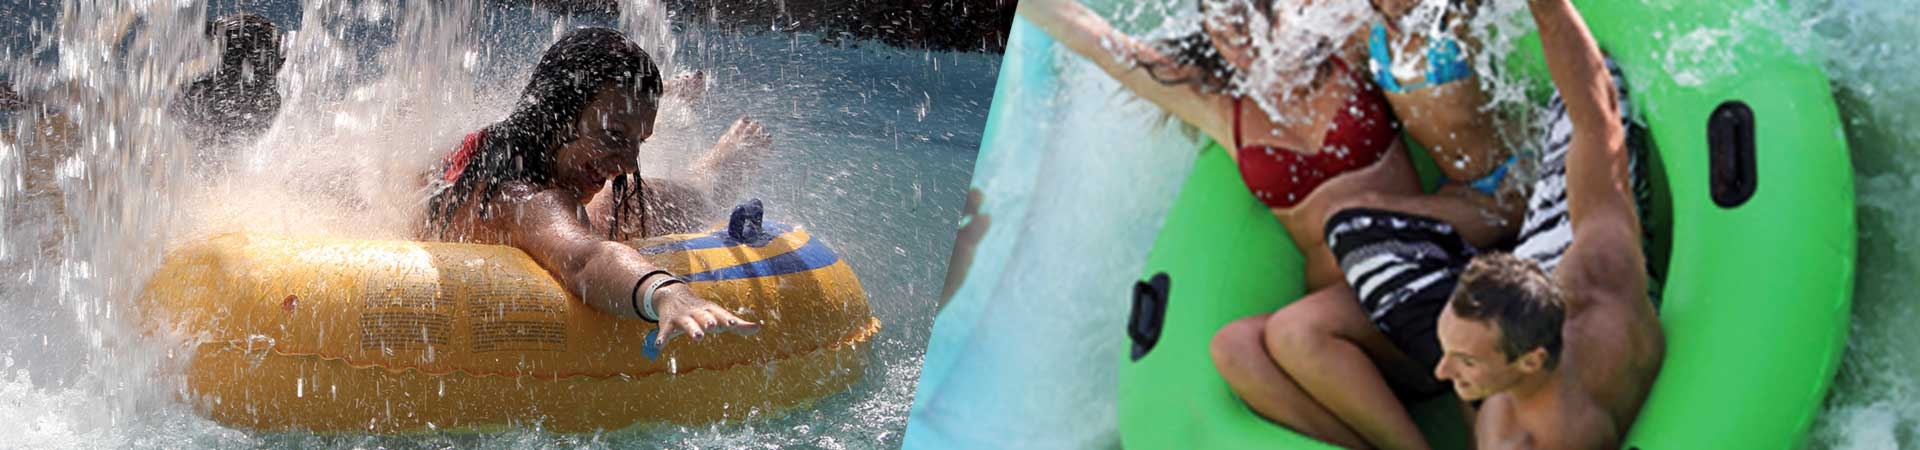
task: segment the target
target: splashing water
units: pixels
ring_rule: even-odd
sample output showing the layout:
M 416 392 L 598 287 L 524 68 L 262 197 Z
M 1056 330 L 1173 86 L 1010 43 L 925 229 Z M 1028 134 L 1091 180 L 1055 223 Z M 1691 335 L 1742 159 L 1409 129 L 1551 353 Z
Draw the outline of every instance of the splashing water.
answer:
M 1908 325 L 1920 318 L 1911 293 L 1920 291 L 1920 240 L 1920 215 L 1911 207 L 1920 200 L 1920 116 L 1910 107 L 1920 101 L 1920 57 L 1910 47 L 1920 36 L 1920 16 L 1912 12 L 1913 3 L 1834 0 L 1793 3 L 1784 32 L 1791 32 L 1789 42 L 1824 53 L 1854 158 L 1860 252 L 1850 339 L 1835 387 L 1814 432 L 1815 448 L 1855 449 L 1920 448 L 1920 365 L 1920 354 L 1910 349 L 1920 340 L 1920 331 Z
M 1165 23 L 1140 36 L 1147 42 L 1175 42 L 1174 46 L 1161 51 L 1198 50 L 1209 52 L 1214 50 L 1184 48 L 1193 45 L 1214 46 L 1212 41 L 1180 40 L 1185 36 L 1204 35 L 1208 29 L 1222 30 L 1237 29 L 1251 30 L 1238 42 L 1224 43 L 1231 46 L 1244 46 L 1249 50 L 1250 68 L 1232 71 L 1228 80 L 1227 93 L 1252 101 L 1276 123 L 1294 123 L 1304 119 L 1285 107 L 1315 81 L 1323 63 L 1332 57 L 1344 38 L 1366 24 L 1373 12 L 1365 2 L 1274 3 L 1252 0 L 1200 0 L 1200 7 L 1182 3 L 1140 3 L 1121 6 L 1115 23 L 1125 29 L 1148 18 L 1166 18 Z M 1115 52 L 1124 62 L 1137 56 Z
M 818 37 L 780 33 L 741 35 L 684 25 L 653 1 L 627 1 L 618 19 L 564 18 L 533 9 L 473 1 L 376 2 L 354 0 L 242 1 L 280 26 L 287 63 L 277 79 L 285 103 L 272 126 L 256 140 L 229 148 L 203 149 L 167 113 L 170 98 L 193 77 L 217 66 L 219 56 L 202 34 L 207 18 L 237 11 L 232 1 L 132 2 L 113 0 L 64 0 L 0 7 L 0 75 L 37 103 L 59 111 L 64 120 L 46 120 L 37 112 L 0 113 L 0 379 L 0 423 L 10 424 L 0 448 L 386 447 L 536 448 L 779 447 L 866 448 L 898 445 L 935 300 L 999 58 L 992 55 L 904 50 L 878 45 L 839 49 L 815 44 Z M 532 427 L 485 433 L 436 433 L 399 437 L 253 432 L 229 429 L 199 416 L 183 401 L 183 344 L 195 338 L 138 324 L 133 300 L 168 247 L 209 233 L 244 230 L 284 235 L 406 239 L 424 198 L 419 181 L 463 134 L 506 115 L 539 54 L 565 30 L 584 24 L 613 26 L 641 45 L 669 75 L 702 70 L 713 87 L 698 104 L 664 103 L 656 136 L 642 148 L 642 167 L 648 176 L 716 178 L 735 185 L 741 196 L 766 199 L 769 214 L 805 225 L 836 248 L 861 277 L 884 328 L 874 341 L 867 376 L 852 389 L 795 412 L 753 411 L 745 421 L 694 427 L 648 425 L 588 435 L 557 435 Z M 685 169 L 734 118 L 748 113 L 765 124 L 775 143 L 758 173 L 694 174 Z

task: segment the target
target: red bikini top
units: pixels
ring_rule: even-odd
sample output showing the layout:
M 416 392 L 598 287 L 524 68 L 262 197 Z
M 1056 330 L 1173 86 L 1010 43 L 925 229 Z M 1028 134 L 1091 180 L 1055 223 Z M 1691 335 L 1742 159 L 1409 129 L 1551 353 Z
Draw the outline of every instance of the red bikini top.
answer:
M 1384 96 L 1375 84 L 1348 70 L 1343 62 L 1334 58 L 1335 68 L 1353 80 L 1359 88 L 1331 121 L 1319 152 L 1308 154 L 1289 149 L 1263 146 L 1240 146 L 1240 103 L 1237 98 L 1233 105 L 1233 134 L 1238 156 L 1237 163 L 1244 182 L 1260 202 L 1274 208 L 1291 208 L 1325 181 L 1341 174 L 1366 167 L 1378 161 L 1399 137 L 1398 125 Z
M 485 128 L 466 135 L 458 149 L 443 160 L 445 171 L 443 175 L 443 181 L 449 184 L 456 183 L 464 173 L 472 158 L 485 138 Z

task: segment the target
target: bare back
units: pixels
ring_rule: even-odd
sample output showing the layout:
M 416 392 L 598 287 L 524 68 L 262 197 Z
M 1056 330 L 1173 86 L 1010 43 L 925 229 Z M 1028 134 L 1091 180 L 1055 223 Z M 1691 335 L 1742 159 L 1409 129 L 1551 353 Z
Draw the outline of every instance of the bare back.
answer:
M 1396 115 L 1403 120 L 1406 133 L 1432 154 L 1438 167 L 1449 180 L 1463 181 L 1475 179 L 1491 172 L 1511 153 L 1502 138 L 1490 112 L 1482 109 L 1491 103 L 1491 98 L 1481 87 L 1477 75 L 1419 89 L 1385 92 Z M 1392 30 L 1389 42 L 1404 45 L 1403 52 L 1411 54 L 1430 45 L 1427 38 L 1417 33 L 1405 37 L 1397 30 Z M 1466 20 L 1454 20 L 1452 36 L 1461 36 L 1462 45 L 1477 49 L 1479 45 L 1467 38 Z M 1416 80 L 1399 80 L 1403 83 L 1412 83 Z

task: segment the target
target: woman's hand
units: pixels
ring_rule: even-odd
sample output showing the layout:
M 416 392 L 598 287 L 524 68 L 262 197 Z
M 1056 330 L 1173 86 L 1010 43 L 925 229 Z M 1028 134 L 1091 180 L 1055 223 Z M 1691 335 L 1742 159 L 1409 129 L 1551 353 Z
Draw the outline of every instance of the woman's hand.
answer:
M 760 324 L 746 321 L 714 303 L 693 294 L 683 282 L 660 287 L 655 293 L 655 311 L 658 315 L 660 326 L 656 344 L 662 347 L 673 337 L 681 333 L 690 334 L 695 341 L 702 340 L 708 333 L 722 333 L 730 331 L 749 336 L 759 330 Z
M 1226 96 L 1203 92 L 1191 83 L 1164 84 L 1149 71 L 1139 67 L 1141 61 L 1160 61 L 1168 58 L 1150 45 L 1113 28 L 1105 19 L 1083 5 L 1071 0 L 1028 0 L 1019 2 L 1016 8 L 1019 15 L 1045 32 L 1061 45 L 1092 62 L 1130 91 L 1169 112 L 1181 120 L 1200 129 L 1218 142 L 1231 142 L 1232 132 L 1229 116 L 1232 99 Z M 1164 67 L 1166 73 L 1191 73 L 1196 68 Z
M 645 289 L 660 281 L 661 273 L 635 281 L 636 274 L 646 274 L 660 269 L 627 243 L 605 240 L 605 235 L 596 235 L 580 214 L 581 205 L 564 189 L 544 189 L 525 183 L 514 182 L 503 185 L 494 216 L 483 219 L 489 229 L 501 230 L 504 243 L 522 249 L 579 299 L 600 312 L 621 317 L 633 318 L 643 314 L 637 302 Z M 754 333 L 760 325 L 742 319 L 709 301 L 695 296 L 684 283 L 665 283 L 652 291 L 652 309 L 660 324 L 654 344 L 663 344 L 676 333 L 691 333 L 697 340 L 712 332 Z M 522 199 L 517 191 L 538 190 Z
M 708 88 L 707 77 L 704 71 L 695 71 L 668 79 L 663 82 L 663 99 L 670 98 L 681 103 L 693 103 L 702 99 Z
M 747 148 L 763 148 L 771 145 L 771 136 L 761 123 L 747 116 L 742 116 L 732 124 L 717 142 L 716 147 L 727 146 L 735 146 Z

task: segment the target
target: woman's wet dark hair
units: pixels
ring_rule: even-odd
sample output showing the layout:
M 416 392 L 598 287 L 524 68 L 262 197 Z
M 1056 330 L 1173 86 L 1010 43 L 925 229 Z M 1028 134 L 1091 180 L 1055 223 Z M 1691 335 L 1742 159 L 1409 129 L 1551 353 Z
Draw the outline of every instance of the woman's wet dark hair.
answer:
M 484 129 L 484 138 L 460 177 L 435 196 L 430 205 L 429 223 L 440 223 L 463 202 L 472 197 L 477 186 L 487 184 L 486 192 L 479 194 L 483 212 L 502 184 L 512 182 L 522 182 L 545 187 L 553 183 L 555 154 L 559 148 L 575 139 L 580 114 L 599 92 L 608 87 L 627 88 L 636 99 L 656 108 L 663 89 L 663 80 L 659 69 L 645 51 L 616 30 L 588 26 L 570 31 L 548 49 L 537 64 L 512 113 L 507 118 Z
M 1149 43 L 1164 57 L 1159 60 L 1141 62 L 1142 66 L 1152 78 L 1166 85 L 1193 84 L 1205 92 L 1223 92 L 1229 89 L 1236 71 L 1218 52 L 1206 31 L 1202 28 L 1195 32 Z
M 1164 58 L 1153 61 L 1141 61 L 1142 66 L 1152 78 L 1166 85 L 1193 84 L 1205 92 L 1224 92 L 1229 90 L 1237 71 L 1218 51 L 1205 27 L 1201 25 L 1196 27 L 1194 32 L 1149 42 Z M 1271 7 L 1271 1 L 1252 0 L 1258 13 L 1266 15 Z M 1204 15 L 1207 0 L 1198 0 L 1195 7 Z

